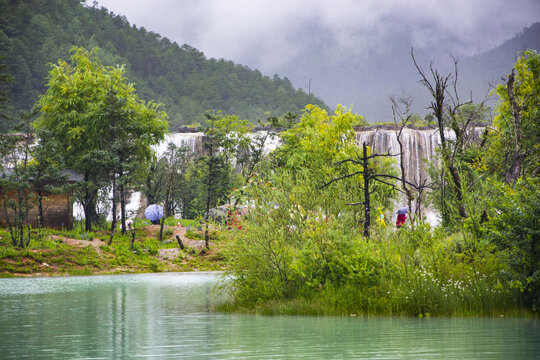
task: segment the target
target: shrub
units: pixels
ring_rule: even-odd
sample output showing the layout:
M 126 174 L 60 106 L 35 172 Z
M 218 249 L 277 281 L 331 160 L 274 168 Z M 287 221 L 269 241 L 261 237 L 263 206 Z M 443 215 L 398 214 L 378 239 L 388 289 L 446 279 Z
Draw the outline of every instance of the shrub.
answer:
M 356 232 L 337 220 L 315 221 L 308 218 L 292 227 L 275 214 L 267 213 L 264 221 L 250 221 L 227 252 L 232 262 L 232 277 L 230 289 L 233 294 L 233 302 L 238 307 L 256 308 L 265 313 L 294 311 L 285 304 L 303 313 L 349 314 L 347 313 L 427 316 L 476 315 L 497 315 L 519 307 L 519 291 L 515 282 L 504 274 L 508 271 L 504 256 L 491 243 L 476 240 L 467 233 L 448 234 L 423 225 L 416 228 L 401 231 L 381 230 L 368 242 Z M 253 219 L 260 219 L 255 213 Z

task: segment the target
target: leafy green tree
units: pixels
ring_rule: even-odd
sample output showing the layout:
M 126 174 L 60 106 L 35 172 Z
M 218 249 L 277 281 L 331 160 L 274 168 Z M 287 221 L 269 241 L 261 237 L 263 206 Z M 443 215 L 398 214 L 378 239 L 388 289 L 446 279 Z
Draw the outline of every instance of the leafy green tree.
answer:
M 315 106 L 307 106 L 299 122 L 290 129 L 281 134 L 282 145 L 271 154 L 278 168 L 273 170 L 267 181 L 271 183 L 278 181 L 291 185 L 290 191 L 302 209 L 318 213 L 322 217 L 340 216 L 353 228 L 357 228 L 360 222 L 364 224 L 364 229 L 368 228 L 374 214 L 364 211 L 367 207 L 359 208 L 351 205 L 365 204 L 366 200 L 365 176 L 370 180 L 372 175 L 383 173 L 392 174 L 390 160 L 373 155 L 366 150 L 366 157 L 370 157 L 370 168 L 363 177 L 363 159 L 362 150 L 357 146 L 354 127 L 362 123 L 361 117 L 340 106 L 333 115 L 328 114 L 325 110 Z M 373 182 L 367 186 L 372 206 L 388 207 L 392 192 L 391 187 L 383 183 Z
M 150 145 L 160 142 L 167 131 L 166 113 L 158 111 L 158 105 L 152 102 L 148 103 L 141 101 L 135 93 L 135 89 L 125 76 L 123 67 L 112 67 L 102 65 L 96 55 L 97 50 L 88 51 L 83 48 L 74 47 L 71 51 L 71 63 L 62 60 L 50 70 L 47 90 L 38 103 L 41 113 L 33 126 L 38 130 L 47 130 L 59 145 L 59 150 L 67 167 L 81 171 L 84 178 L 79 187 L 79 200 L 83 206 L 86 220 L 86 229 L 90 230 L 95 211 L 95 206 L 99 189 L 107 185 L 112 171 L 122 178 L 128 172 L 134 171 L 136 161 L 149 159 L 151 155 Z
M 9 96 L 8 91 L 6 88 L 8 84 L 12 82 L 13 79 L 12 76 L 4 72 L 6 68 L 6 64 L 4 62 L 5 56 L 0 56 L 0 121 L 0 134 L 8 132 L 11 119 L 6 110 L 9 103 Z
M 506 253 L 507 260 L 514 272 L 515 282 L 521 289 L 525 303 L 534 308 L 540 306 L 540 237 L 538 220 L 540 216 L 539 200 L 540 188 L 539 174 L 540 168 L 540 98 L 540 55 L 532 50 L 526 50 L 517 60 L 505 83 L 501 84 L 495 90 L 500 99 L 495 108 L 496 115 L 486 141 L 487 149 L 479 158 L 478 164 L 484 176 L 490 176 L 490 196 L 487 200 L 489 220 L 482 234 Z
M 359 155 L 361 151 L 356 143 L 354 127 L 362 123 L 361 117 L 344 108 L 339 106 L 334 114 L 328 114 L 324 109 L 314 106 L 307 106 L 299 122 L 290 129 L 281 134 L 282 144 L 273 154 L 278 166 L 285 171 L 280 172 L 281 176 L 292 176 L 295 187 L 295 197 L 302 198 L 301 205 L 308 210 L 317 211 L 321 210 L 326 215 L 350 214 L 352 222 L 351 226 L 356 227 L 361 218 L 361 212 L 355 207 L 346 205 L 364 201 L 363 176 L 352 178 L 347 176 L 353 173 L 358 173 L 358 164 L 345 160 Z M 374 202 L 383 205 L 388 197 L 388 191 L 375 184 L 371 191 L 381 194 Z M 389 162 L 382 159 L 376 159 L 374 169 L 380 166 L 389 167 Z M 327 189 L 320 188 L 332 180 L 340 177 L 344 177 L 342 181 L 332 183 Z M 331 192 L 333 196 L 329 197 L 327 192 Z M 336 167 L 337 162 L 342 165 Z
M 203 185 L 205 197 L 204 218 L 205 224 L 205 244 L 207 248 L 209 247 L 208 224 L 210 209 L 226 199 L 227 199 L 233 187 L 233 174 L 232 161 L 237 151 L 239 144 L 243 144 L 247 141 L 248 132 L 251 127 L 247 121 L 241 121 L 235 116 L 224 116 L 220 113 L 207 112 L 206 116 L 207 120 L 205 130 L 205 137 L 203 141 L 204 153 L 198 160 L 198 163 L 202 172 L 201 184 Z
M 105 102 L 105 106 L 100 118 L 100 122 L 104 128 L 102 146 L 102 150 L 107 161 L 107 168 L 112 181 L 113 194 L 119 195 L 122 233 L 126 233 L 126 198 L 127 190 L 136 186 L 141 182 L 143 172 L 147 169 L 147 165 L 153 157 L 151 146 L 158 143 L 166 131 L 166 124 L 159 120 L 158 114 L 153 107 L 147 107 L 147 105 L 128 96 L 119 96 L 116 91 L 109 91 Z M 113 195 L 113 202 L 117 197 Z
M 149 174 L 150 179 L 150 183 L 154 185 L 155 193 L 154 197 L 148 202 L 153 203 L 164 203 L 165 217 L 173 216 L 179 210 L 185 217 L 186 209 L 190 206 L 190 202 L 195 196 L 188 190 L 190 187 L 186 179 L 189 166 L 193 163 L 193 154 L 190 154 L 187 147 L 178 147 L 172 143 L 170 143 L 165 153 L 153 166 L 152 174 Z
M 170 143 L 165 153 L 158 159 L 153 160 L 149 165 L 143 191 L 150 204 L 163 202 L 166 216 L 171 216 L 179 211 L 182 217 L 192 219 L 204 213 L 204 204 L 203 197 L 204 189 L 202 180 L 203 176 L 203 167 L 199 166 L 197 154 L 193 154 L 185 147 L 178 147 L 172 143 Z
M 507 184 L 514 185 L 520 176 L 537 176 L 540 170 L 540 54 L 533 50 L 527 50 L 519 57 L 505 83 L 497 86 L 496 93 L 500 97 L 500 101 L 496 107 L 496 115 L 493 122 L 494 131 L 490 133 L 490 147 L 491 151 L 488 158 L 488 167 L 500 175 L 503 169 L 502 175 Z M 503 168 L 499 164 L 504 164 Z
M 473 125 L 485 125 L 491 122 L 492 118 L 490 112 L 490 108 L 481 103 L 478 104 L 470 102 L 464 104 L 460 106 L 457 112 L 457 116 L 459 116 L 459 121 L 463 122 L 469 119 Z
M 513 186 L 505 183 L 495 182 L 492 187 L 495 191 L 489 202 L 492 209 L 497 215 L 492 217 L 487 225 L 485 236 L 505 252 L 507 260 L 515 274 L 515 283 L 521 289 L 525 304 L 537 309 L 540 304 L 540 178 L 519 179 Z
M 420 115 L 416 113 L 412 114 L 411 113 L 410 119 L 410 123 L 413 127 L 417 127 L 421 125 L 422 121 L 422 119 Z
M 234 278 L 232 285 L 237 300 L 253 304 L 266 301 L 309 297 L 320 292 L 326 286 L 340 287 L 353 278 L 363 281 L 369 279 L 377 283 L 375 272 L 376 265 L 370 259 L 365 240 L 359 234 L 360 223 L 368 223 L 362 216 L 363 208 L 348 205 L 364 201 L 364 179 L 361 166 L 346 160 L 361 154 L 356 142 L 354 126 L 362 123 L 361 117 L 340 106 L 334 114 L 328 114 L 325 110 L 315 106 L 307 106 L 298 123 L 281 133 L 282 145 L 271 154 L 268 166 L 262 166 L 266 173 L 259 172 L 254 175 L 244 190 L 251 200 L 248 218 L 237 235 L 231 254 Z M 372 206 L 388 206 L 391 198 L 390 186 L 383 184 L 370 184 Z M 372 158 L 372 168 L 377 173 L 390 169 L 390 162 L 383 158 Z M 341 176 L 341 181 L 331 181 Z
M 63 171 L 65 169 L 61 153 L 58 148 L 58 144 L 53 137 L 49 134 L 47 130 L 43 130 L 43 132 L 36 136 L 42 140 L 31 149 L 31 159 L 29 168 L 30 174 L 30 182 L 36 195 L 36 200 L 38 208 L 38 228 L 41 230 L 44 226 L 44 202 L 48 196 L 64 191 L 67 187 L 67 179 Z
M 33 136 L 28 134 L 18 134 L 14 135 L 3 135 L 0 139 L 1 150 L 0 167 L 0 200 L 5 220 L 6 219 L 13 246 L 24 248 L 29 244 L 31 235 L 30 228 L 28 224 L 28 215 L 35 202 L 31 184 L 31 172 L 29 171 L 30 153 L 30 147 L 33 140 Z
M 59 1 L 25 0 L 25 1 L 0 1 L 0 46 L 7 57 L 7 71 L 17 80 L 8 85 L 12 96 L 12 105 L 8 112 L 11 116 L 22 111 L 29 111 L 38 98 L 46 89 L 47 64 L 62 59 L 67 60 L 66 55 L 73 44 L 89 49 L 97 47 L 101 49 L 100 58 L 104 65 L 126 64 L 127 74 L 132 81 L 136 83 L 139 95 L 144 100 L 154 99 L 162 103 L 170 116 L 171 129 L 183 124 L 201 123 L 205 121 L 204 115 L 205 109 L 220 109 L 226 114 L 234 114 L 254 122 L 269 110 L 274 117 L 289 111 L 298 112 L 309 103 L 325 106 L 321 100 L 300 90 L 296 90 L 287 79 L 271 78 L 256 71 L 229 61 L 209 59 L 200 51 L 188 45 L 181 46 L 157 34 L 130 24 L 124 16 L 116 15 L 104 8 L 86 6 L 79 1 Z
M 434 122 L 434 118 L 433 114 L 429 113 L 430 114 L 425 115 L 424 119 L 427 125 L 428 126 L 432 126 Z

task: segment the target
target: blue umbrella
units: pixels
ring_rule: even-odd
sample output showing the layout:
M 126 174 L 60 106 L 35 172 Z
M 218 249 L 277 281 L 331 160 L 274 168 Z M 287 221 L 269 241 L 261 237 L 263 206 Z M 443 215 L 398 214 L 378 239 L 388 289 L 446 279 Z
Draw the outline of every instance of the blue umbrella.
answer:
M 163 216 L 163 210 L 162 206 L 155 204 L 150 204 L 145 210 L 145 217 L 149 220 L 153 222 L 158 220 L 162 218 Z
M 403 208 L 399 208 L 397 212 L 397 214 L 407 214 L 409 212 L 409 208 L 407 207 L 401 207 Z

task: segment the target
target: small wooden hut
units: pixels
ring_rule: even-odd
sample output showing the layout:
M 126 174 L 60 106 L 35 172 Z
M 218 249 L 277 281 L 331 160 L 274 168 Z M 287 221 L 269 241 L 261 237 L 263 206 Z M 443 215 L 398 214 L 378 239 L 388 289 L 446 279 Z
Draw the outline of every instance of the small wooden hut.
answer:
M 44 227 L 58 229 L 71 229 L 73 226 L 73 190 L 69 187 L 62 193 L 49 195 L 43 199 L 43 223 Z M 3 201 L 4 196 L 0 196 L 0 226 L 5 227 L 8 225 L 7 219 L 14 216 L 14 211 L 4 206 Z M 29 211 L 27 219 L 28 224 L 33 227 L 38 227 L 38 221 L 39 211 L 37 203 L 32 201 L 34 206 Z M 68 170 L 63 171 L 68 183 L 72 184 L 82 180 L 82 176 L 75 172 Z M 15 199 L 17 193 L 13 190 L 6 194 L 8 199 Z

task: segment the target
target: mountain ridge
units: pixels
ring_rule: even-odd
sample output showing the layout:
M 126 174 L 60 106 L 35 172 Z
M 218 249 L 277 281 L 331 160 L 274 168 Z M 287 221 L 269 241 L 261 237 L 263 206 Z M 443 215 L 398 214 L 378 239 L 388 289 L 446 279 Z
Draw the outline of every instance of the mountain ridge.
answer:
M 12 1 L 0 0 L 0 51 L 6 55 L 7 72 L 15 75 L 15 80 L 9 87 L 12 97 L 11 114 L 28 111 L 45 88 L 45 77 L 49 68 L 46 63 L 56 63 L 58 59 L 67 59 L 72 45 L 100 48 L 100 58 L 105 65 L 126 64 L 128 78 L 135 84 L 141 98 L 161 102 L 170 116 L 171 129 L 203 121 L 205 111 L 210 109 L 221 110 L 253 121 L 266 117 L 268 112 L 275 117 L 288 112 L 299 112 L 309 102 L 328 109 L 338 104 L 350 106 L 370 122 L 387 122 L 392 120 L 389 96 L 413 98 L 412 111 L 424 115 L 428 113 L 429 94 L 418 82 L 418 75 L 410 57 L 412 39 L 406 24 L 401 24 L 380 43 L 365 48 L 373 51 L 355 51 L 355 43 L 350 44 L 350 53 L 333 46 L 333 37 L 313 24 L 294 36 L 300 41 L 304 41 L 303 50 L 287 63 L 271 71 L 282 76 L 267 76 L 268 71 L 251 69 L 224 59 L 208 58 L 199 50 L 189 45 L 179 45 L 165 37 L 129 22 L 125 16 L 116 15 L 106 9 L 80 5 L 81 1 L 73 0 L 49 2 L 37 0 Z M 472 96 L 474 101 L 482 100 L 491 87 L 510 71 L 519 51 L 525 48 L 540 49 L 540 23 L 534 23 L 498 46 L 474 56 L 458 59 L 459 83 L 460 95 L 468 99 Z M 426 68 L 431 60 L 441 73 L 450 73 L 453 69 L 450 54 L 435 53 L 428 48 L 414 48 L 417 61 Z
M 428 113 L 427 107 L 430 101 L 428 91 L 418 83 L 419 77 L 410 55 L 412 44 L 411 36 L 405 26 L 387 35 L 381 44 L 372 44 L 369 53 L 352 51 L 338 56 L 326 50 L 321 51 L 316 41 L 309 45 L 305 51 L 292 60 L 275 70 L 278 74 L 286 74 L 297 87 L 305 86 L 308 79 L 312 79 L 311 84 L 315 92 L 331 107 L 337 104 L 352 106 L 354 111 L 364 115 L 369 122 L 378 122 L 393 121 L 389 96 L 402 97 L 414 97 L 412 111 L 424 115 Z M 494 85 L 510 72 L 519 52 L 527 48 L 540 50 L 540 23 L 535 23 L 488 51 L 469 57 L 458 57 L 458 87 L 462 96 L 469 99 L 472 91 L 474 101 L 482 100 L 490 88 L 490 84 Z M 430 48 L 414 47 L 415 57 L 424 70 L 429 68 L 430 61 L 440 73 L 447 74 L 454 70 L 451 52 L 437 52 Z
M 172 130 L 181 125 L 203 122 L 206 110 L 218 110 L 255 122 L 268 116 L 280 116 L 288 112 L 298 113 L 308 104 L 312 103 L 328 109 L 322 100 L 300 89 L 296 90 L 287 78 L 265 76 L 259 71 L 221 59 L 208 58 L 200 51 L 188 45 L 179 45 L 162 36 L 132 24 L 123 16 L 116 15 L 106 9 L 84 6 L 78 0 L 54 1 L 26 0 L 17 2 L 2 0 L 0 4 L 0 51 L 5 56 L 6 72 L 15 78 L 7 87 L 11 100 L 7 110 L 15 117 L 21 111 L 28 112 L 45 89 L 46 77 L 50 68 L 49 63 L 56 64 L 59 59 L 68 60 L 70 48 L 75 45 L 87 48 L 100 48 L 99 57 L 104 65 L 126 64 L 126 75 L 135 85 L 139 96 L 146 101 L 152 100 L 164 104 L 163 109 L 168 113 Z

